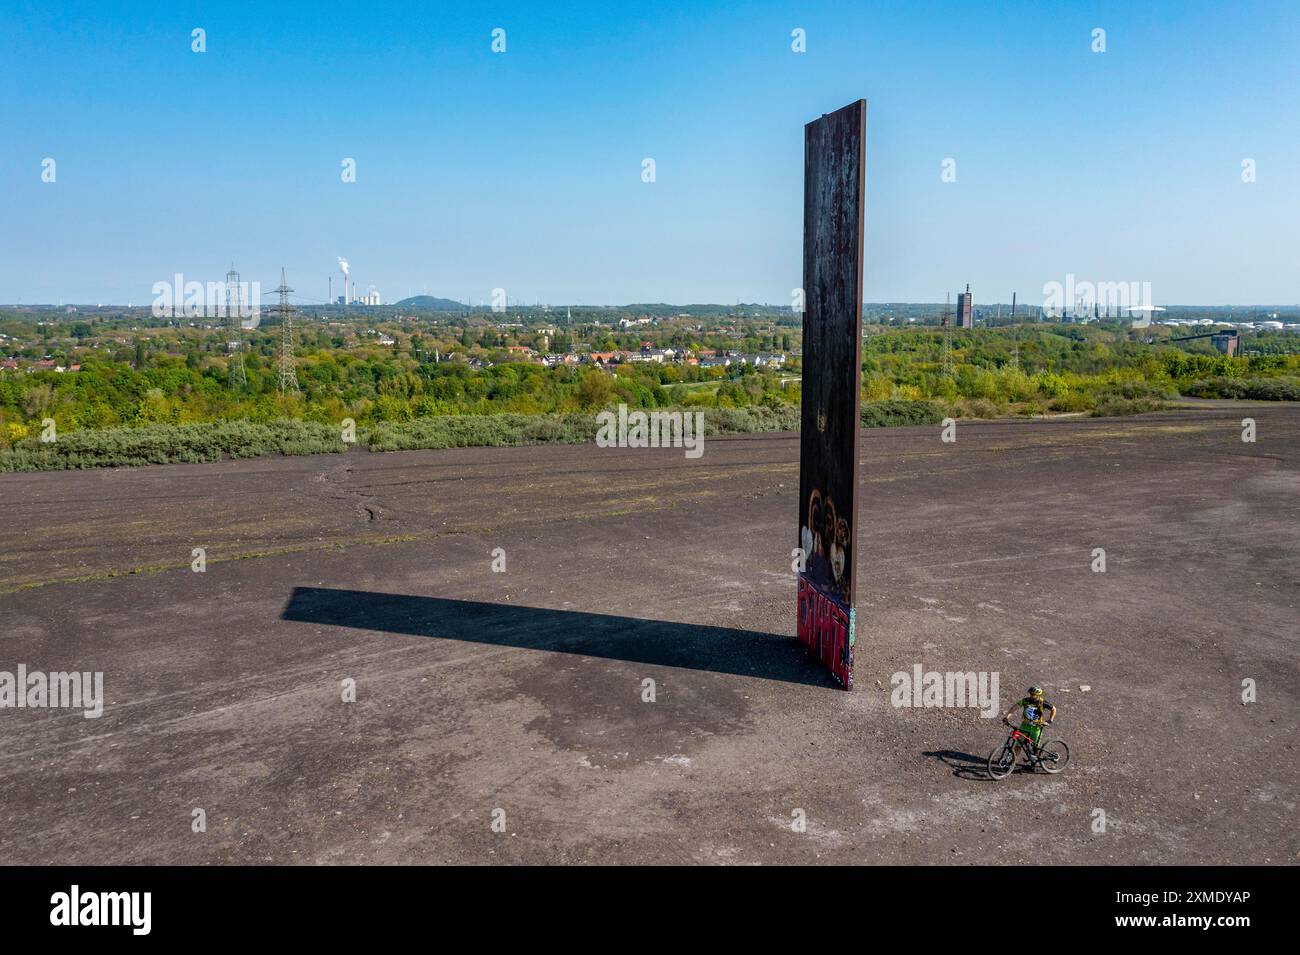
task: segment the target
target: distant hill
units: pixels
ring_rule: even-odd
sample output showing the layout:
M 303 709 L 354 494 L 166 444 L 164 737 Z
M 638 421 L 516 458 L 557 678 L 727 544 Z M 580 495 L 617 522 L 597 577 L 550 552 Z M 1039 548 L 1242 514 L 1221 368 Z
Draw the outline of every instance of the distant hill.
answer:
M 466 306 L 459 302 L 449 299 L 426 295 L 418 295 L 401 300 L 395 303 L 396 306 L 418 309 L 437 310 L 463 310 Z

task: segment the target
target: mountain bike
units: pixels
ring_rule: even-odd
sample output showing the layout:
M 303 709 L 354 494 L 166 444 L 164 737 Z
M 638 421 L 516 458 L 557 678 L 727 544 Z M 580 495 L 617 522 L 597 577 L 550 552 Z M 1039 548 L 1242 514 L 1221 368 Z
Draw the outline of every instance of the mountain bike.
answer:
M 1066 766 L 1070 757 L 1068 745 L 1059 739 L 1049 741 L 1040 746 L 1013 724 L 1004 720 L 1012 731 L 1003 746 L 994 750 L 989 756 L 988 771 L 992 779 L 1003 779 L 1012 773 L 1017 762 L 1017 749 L 1024 751 L 1031 771 L 1039 766 L 1048 774 L 1060 773 Z M 1040 722 L 1036 725 L 1051 725 Z

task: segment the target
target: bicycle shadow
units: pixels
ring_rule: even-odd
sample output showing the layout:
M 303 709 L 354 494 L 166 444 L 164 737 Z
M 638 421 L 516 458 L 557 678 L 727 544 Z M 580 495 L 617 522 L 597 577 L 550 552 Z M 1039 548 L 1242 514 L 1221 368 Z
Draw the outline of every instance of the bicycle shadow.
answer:
M 988 756 L 978 756 L 953 750 L 939 750 L 921 753 L 924 756 L 936 759 L 953 770 L 953 776 L 963 779 L 990 782 L 996 781 L 988 774 Z M 1018 763 L 1014 771 L 1020 771 L 1021 767 Z

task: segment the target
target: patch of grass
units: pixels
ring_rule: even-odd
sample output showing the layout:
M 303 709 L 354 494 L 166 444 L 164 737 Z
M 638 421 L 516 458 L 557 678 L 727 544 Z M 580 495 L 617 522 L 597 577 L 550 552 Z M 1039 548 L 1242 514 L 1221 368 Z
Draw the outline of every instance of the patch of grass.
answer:
M 958 416 L 986 420 L 996 419 L 1004 416 L 1005 406 L 994 400 L 983 398 L 959 399 L 956 408 Z
M 368 434 L 367 443 L 371 451 L 389 451 L 489 446 L 513 446 L 552 443 L 582 443 L 595 441 L 598 425 L 594 414 L 537 415 L 507 414 L 493 415 L 459 415 L 422 418 L 411 421 L 377 424 Z
M 1161 402 L 1152 398 L 1140 398 L 1128 399 L 1120 397 L 1107 397 L 1099 400 L 1095 408 L 1091 413 L 1091 417 L 1114 417 L 1147 413 L 1161 410 L 1166 406 Z
M 1048 404 L 1050 411 L 1060 413 L 1078 413 L 1090 411 L 1095 407 L 1095 399 L 1084 393 L 1076 391 L 1072 391 L 1054 398 Z
M 0 453 L 0 472 L 72 469 L 178 463 L 193 463 L 276 454 L 299 455 L 345 451 L 339 428 L 330 425 L 288 419 L 264 423 L 241 421 L 179 425 L 150 424 L 145 426 L 79 430 L 58 435 L 55 442 L 43 443 L 36 438 L 29 438 Z
M 448 416 L 376 425 L 368 435 L 368 446 L 373 451 L 384 451 L 489 446 L 516 446 L 553 443 L 589 443 L 595 441 L 600 426 L 595 414 L 570 413 L 534 415 L 509 414 Z M 736 434 L 766 431 L 796 430 L 800 427 L 798 406 L 784 406 L 778 409 L 756 406 L 744 408 L 706 408 L 682 412 L 704 411 L 705 435 Z M 652 409 L 664 413 L 679 409 Z
M 783 405 L 777 408 L 757 405 L 741 408 L 694 409 L 704 411 L 705 435 L 734 434 L 779 431 L 799 431 L 800 425 L 801 407 L 794 405 Z
M 283 419 L 267 423 L 240 421 L 172 426 L 159 424 L 75 431 L 60 435 L 56 442 L 44 444 L 31 437 L 0 453 L 0 472 L 71 469 L 217 461 L 226 458 L 333 453 L 346 451 L 339 428 L 330 424 Z M 595 413 L 537 414 L 449 415 L 380 423 L 358 434 L 359 442 L 373 452 L 467 447 L 594 443 L 599 426 Z M 654 409 L 660 411 L 703 412 L 706 436 L 800 430 L 801 407 L 783 404 L 724 408 Z M 865 401 L 860 408 L 862 427 L 886 427 L 940 423 L 947 413 L 940 402 L 917 400 Z
M 937 402 L 921 400 L 909 400 L 896 399 L 864 402 L 861 406 L 860 418 L 862 427 L 891 427 L 940 423 L 946 416 L 944 407 Z
M 1215 377 L 1196 381 L 1182 389 L 1183 394 L 1191 397 L 1289 401 L 1300 401 L 1300 380 L 1289 378 L 1252 378 L 1242 379 L 1223 377 Z
M 1169 400 L 1178 397 L 1177 391 L 1158 383 L 1137 379 L 1130 379 L 1112 383 L 1108 383 L 1095 391 L 1098 401 L 1114 398 L 1133 400 L 1140 399 Z

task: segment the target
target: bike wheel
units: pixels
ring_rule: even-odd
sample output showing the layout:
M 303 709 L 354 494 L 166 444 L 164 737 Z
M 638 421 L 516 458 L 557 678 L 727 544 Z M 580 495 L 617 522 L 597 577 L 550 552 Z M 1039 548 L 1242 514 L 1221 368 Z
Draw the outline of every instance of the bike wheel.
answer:
M 1000 748 L 994 750 L 990 755 L 988 763 L 988 773 L 994 779 L 1002 779 L 1010 775 L 1014 768 L 1016 760 L 1015 750 L 1009 743 Z
M 1051 741 L 1043 746 L 1040 752 L 1039 762 L 1045 772 L 1053 774 L 1061 772 L 1069 762 L 1070 754 L 1068 746 L 1063 740 L 1058 739 Z

